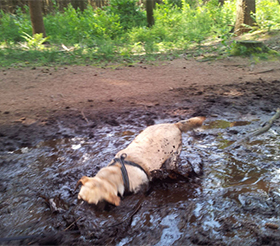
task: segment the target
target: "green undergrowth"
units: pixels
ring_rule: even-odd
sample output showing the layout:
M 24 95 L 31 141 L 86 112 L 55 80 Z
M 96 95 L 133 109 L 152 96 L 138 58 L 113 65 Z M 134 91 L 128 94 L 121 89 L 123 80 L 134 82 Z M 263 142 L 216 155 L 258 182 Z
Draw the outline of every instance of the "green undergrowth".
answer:
M 275 51 L 269 48 L 262 43 L 260 42 L 254 42 L 252 41 L 246 42 L 246 40 L 242 42 L 233 42 L 231 46 L 232 46 L 231 50 L 231 54 L 235 56 L 258 56 L 261 58 L 265 58 L 271 55 L 275 55 L 279 54 Z
M 131 64 L 141 61 L 147 62 L 174 58 L 180 55 L 187 57 L 200 56 L 219 57 L 230 54 L 232 48 L 231 41 L 233 36 L 232 31 L 235 20 L 235 1 L 225 1 L 224 5 L 220 6 L 217 0 L 204 1 L 184 0 L 180 1 L 164 0 L 162 4 L 158 4 L 154 10 L 155 24 L 152 28 L 147 28 L 145 8 L 134 0 L 111 0 L 109 5 L 100 9 L 94 9 L 90 6 L 83 12 L 76 10 L 70 5 L 62 12 L 58 11 L 58 6 L 55 11 L 44 16 L 44 22 L 47 38 L 37 35 L 32 37 L 32 30 L 28 7 L 24 9 L 18 9 L 15 14 L 0 12 L 0 67 L 15 66 L 66 65 L 77 64 L 100 65 L 111 63 L 120 63 Z M 259 29 L 270 31 L 279 29 L 280 17 L 280 11 L 278 1 L 260 0 L 257 3 L 257 13 L 255 17 Z

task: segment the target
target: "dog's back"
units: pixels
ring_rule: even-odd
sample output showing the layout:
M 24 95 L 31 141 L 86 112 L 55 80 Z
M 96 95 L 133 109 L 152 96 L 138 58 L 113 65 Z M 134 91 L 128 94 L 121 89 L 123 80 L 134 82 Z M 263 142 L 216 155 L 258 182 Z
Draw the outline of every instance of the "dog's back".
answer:
M 153 125 L 148 127 L 136 137 L 128 147 L 121 151 L 117 153 L 116 157 L 120 157 L 122 153 L 127 153 L 127 160 L 132 161 L 142 166 L 148 172 L 161 168 L 163 163 L 169 160 L 170 167 L 174 165 L 181 151 L 182 146 L 182 132 L 186 132 L 201 126 L 206 117 L 196 117 L 175 123 L 168 123 Z

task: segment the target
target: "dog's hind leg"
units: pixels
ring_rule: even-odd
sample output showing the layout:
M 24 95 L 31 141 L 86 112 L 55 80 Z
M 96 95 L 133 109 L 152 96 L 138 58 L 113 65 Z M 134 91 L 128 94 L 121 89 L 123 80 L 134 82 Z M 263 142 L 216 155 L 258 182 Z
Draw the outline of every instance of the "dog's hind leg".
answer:
M 180 155 L 182 149 L 182 145 L 180 144 L 178 147 L 177 151 L 176 151 L 172 153 L 170 158 L 169 158 L 163 163 L 162 168 L 164 168 L 168 170 L 173 170 L 177 168 L 178 159 Z

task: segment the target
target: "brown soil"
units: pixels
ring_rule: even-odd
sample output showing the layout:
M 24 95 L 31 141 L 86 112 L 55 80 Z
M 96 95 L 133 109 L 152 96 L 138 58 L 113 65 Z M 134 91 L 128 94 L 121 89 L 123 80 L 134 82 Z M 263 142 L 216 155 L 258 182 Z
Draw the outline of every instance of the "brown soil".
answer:
M 23 134 L 24 144 L 32 144 L 33 138 L 29 141 L 27 136 L 21 132 L 12 131 L 11 128 L 25 126 L 34 129 L 42 125 L 40 133 L 44 135 L 49 130 L 46 130 L 63 117 L 67 117 L 68 124 L 72 121 L 77 123 L 77 116 L 85 123 L 94 122 L 95 125 L 102 117 L 108 118 L 109 123 L 114 124 L 111 117 L 114 113 L 138 109 L 160 112 L 166 111 L 165 107 L 170 107 L 174 110 L 179 109 L 174 114 L 185 116 L 208 112 L 196 112 L 199 103 L 198 98 L 211 96 L 212 92 L 209 88 L 226 85 L 233 85 L 233 88 L 224 97 L 237 97 L 241 95 L 236 87 L 246 82 L 269 81 L 277 80 L 280 76 L 279 61 L 252 64 L 250 60 L 238 58 L 228 58 L 228 59 L 205 63 L 192 60 L 179 59 L 155 65 L 147 65 L 139 64 L 131 67 L 107 68 L 86 67 L 77 66 L 53 68 L 46 68 L 2 69 L 0 83 L 1 96 L 0 101 L 0 121 L 2 137 L 9 135 L 9 128 L 13 135 Z M 182 103 L 190 102 L 182 110 Z M 15 148 L 14 143 L 10 143 L 10 149 Z M 186 94 L 182 91 L 188 91 L 188 99 Z M 3 148 L 8 143 L 2 143 Z M 54 135 L 49 132 L 48 136 Z

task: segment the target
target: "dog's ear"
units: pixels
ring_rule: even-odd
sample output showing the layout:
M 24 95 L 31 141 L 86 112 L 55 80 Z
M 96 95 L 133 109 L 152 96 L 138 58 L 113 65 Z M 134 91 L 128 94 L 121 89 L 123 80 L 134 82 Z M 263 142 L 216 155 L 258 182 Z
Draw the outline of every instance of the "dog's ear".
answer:
M 120 197 L 111 193 L 109 194 L 108 195 L 108 196 L 106 200 L 112 204 L 116 205 L 114 206 L 119 206 L 120 204 Z
M 84 185 L 87 181 L 88 183 L 89 178 L 85 176 L 83 176 L 77 183 L 74 191 L 76 191 L 76 190 L 80 184 Z

